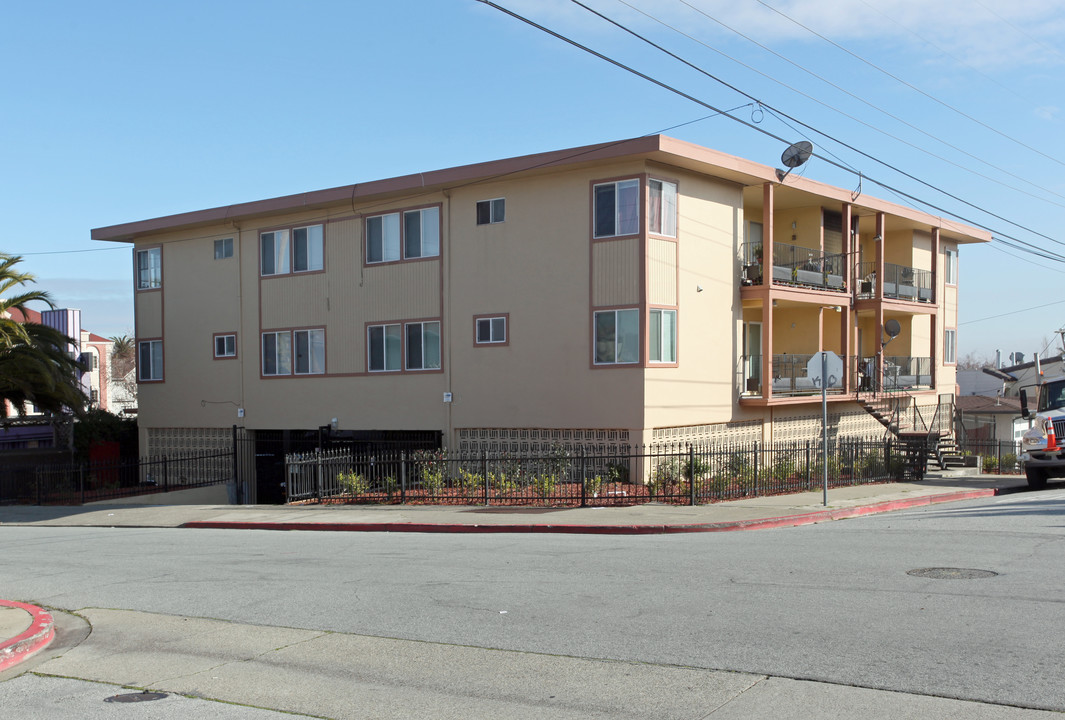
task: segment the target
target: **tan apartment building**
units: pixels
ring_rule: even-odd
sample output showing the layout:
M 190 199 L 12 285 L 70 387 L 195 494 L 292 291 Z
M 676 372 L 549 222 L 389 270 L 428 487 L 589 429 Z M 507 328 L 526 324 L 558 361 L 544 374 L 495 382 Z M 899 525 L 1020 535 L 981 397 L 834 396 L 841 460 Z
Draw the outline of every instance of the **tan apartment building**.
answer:
M 450 448 L 533 451 L 555 444 L 613 446 L 664 441 L 789 439 L 814 436 L 820 427 L 820 392 L 805 370 L 811 356 L 824 348 L 844 357 L 845 375 L 829 396 L 834 433 L 856 435 L 885 431 L 857 402 L 886 386 L 905 390 L 906 402 L 935 404 L 940 394 L 954 394 L 957 345 L 958 247 L 991 240 L 984 231 L 794 175 L 779 183 L 772 168 L 664 136 L 652 136 L 411 175 L 95 229 L 93 239 L 133 243 L 142 453 L 227 444 L 235 423 L 253 433 L 334 428 L 338 432 L 431 435 Z M 898 332 L 885 347 L 884 324 Z

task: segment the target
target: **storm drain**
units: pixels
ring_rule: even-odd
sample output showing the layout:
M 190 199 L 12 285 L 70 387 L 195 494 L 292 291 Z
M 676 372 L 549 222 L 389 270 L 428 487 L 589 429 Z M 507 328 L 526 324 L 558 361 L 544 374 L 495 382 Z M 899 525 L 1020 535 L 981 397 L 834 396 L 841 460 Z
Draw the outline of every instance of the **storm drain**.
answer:
M 936 568 L 923 568 L 907 571 L 907 574 L 913 576 L 934 579 L 979 579 L 993 577 L 999 574 L 993 571 L 980 569 L 934 567 Z
M 146 692 L 121 694 L 105 698 L 105 702 L 126 703 L 131 703 L 158 700 L 168 697 L 167 693 L 155 692 Z

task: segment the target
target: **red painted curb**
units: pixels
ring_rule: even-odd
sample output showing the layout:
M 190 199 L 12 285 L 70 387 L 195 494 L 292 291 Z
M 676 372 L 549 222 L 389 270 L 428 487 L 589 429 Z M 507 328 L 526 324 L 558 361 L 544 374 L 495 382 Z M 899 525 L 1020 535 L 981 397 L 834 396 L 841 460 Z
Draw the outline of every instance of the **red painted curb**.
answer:
M 684 525 L 596 525 L 502 524 L 488 525 L 446 523 L 333 523 L 291 522 L 194 521 L 179 526 L 184 528 L 207 529 L 256 529 L 260 530 L 439 533 L 541 533 L 629 535 L 716 532 L 791 527 L 941 503 L 988 497 L 998 494 L 998 489 L 972 490 L 877 503 L 855 507 L 811 512 L 788 516 L 748 520 Z
M 20 609 L 29 613 L 32 617 L 29 628 L 20 634 L 13 638 L 0 642 L 0 673 L 27 659 L 35 653 L 44 648 L 54 639 L 54 620 L 50 613 L 39 607 L 15 601 L 0 600 L 0 606 Z

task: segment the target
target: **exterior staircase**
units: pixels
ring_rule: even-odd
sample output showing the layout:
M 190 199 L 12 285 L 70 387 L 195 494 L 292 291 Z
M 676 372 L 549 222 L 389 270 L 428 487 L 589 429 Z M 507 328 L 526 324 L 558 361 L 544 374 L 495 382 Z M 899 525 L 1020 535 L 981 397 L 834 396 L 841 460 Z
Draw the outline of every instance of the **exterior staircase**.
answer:
M 964 462 L 954 438 L 950 421 L 944 427 L 937 421 L 938 417 L 929 419 L 923 418 L 918 423 L 916 416 L 898 412 L 902 397 L 881 395 L 875 398 L 858 398 L 856 402 L 902 443 L 902 450 L 905 456 L 905 478 L 918 480 L 923 479 L 926 468 L 933 467 L 943 470 L 962 467 Z

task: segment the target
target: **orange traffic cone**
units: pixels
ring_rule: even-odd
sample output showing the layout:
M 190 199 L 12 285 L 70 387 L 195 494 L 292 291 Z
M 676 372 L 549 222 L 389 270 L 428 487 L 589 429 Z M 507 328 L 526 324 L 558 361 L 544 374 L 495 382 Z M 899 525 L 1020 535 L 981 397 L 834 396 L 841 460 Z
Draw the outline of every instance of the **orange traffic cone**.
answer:
M 1046 422 L 1047 436 L 1047 441 L 1046 450 L 1054 450 L 1058 449 L 1053 419 L 1049 417 Z

